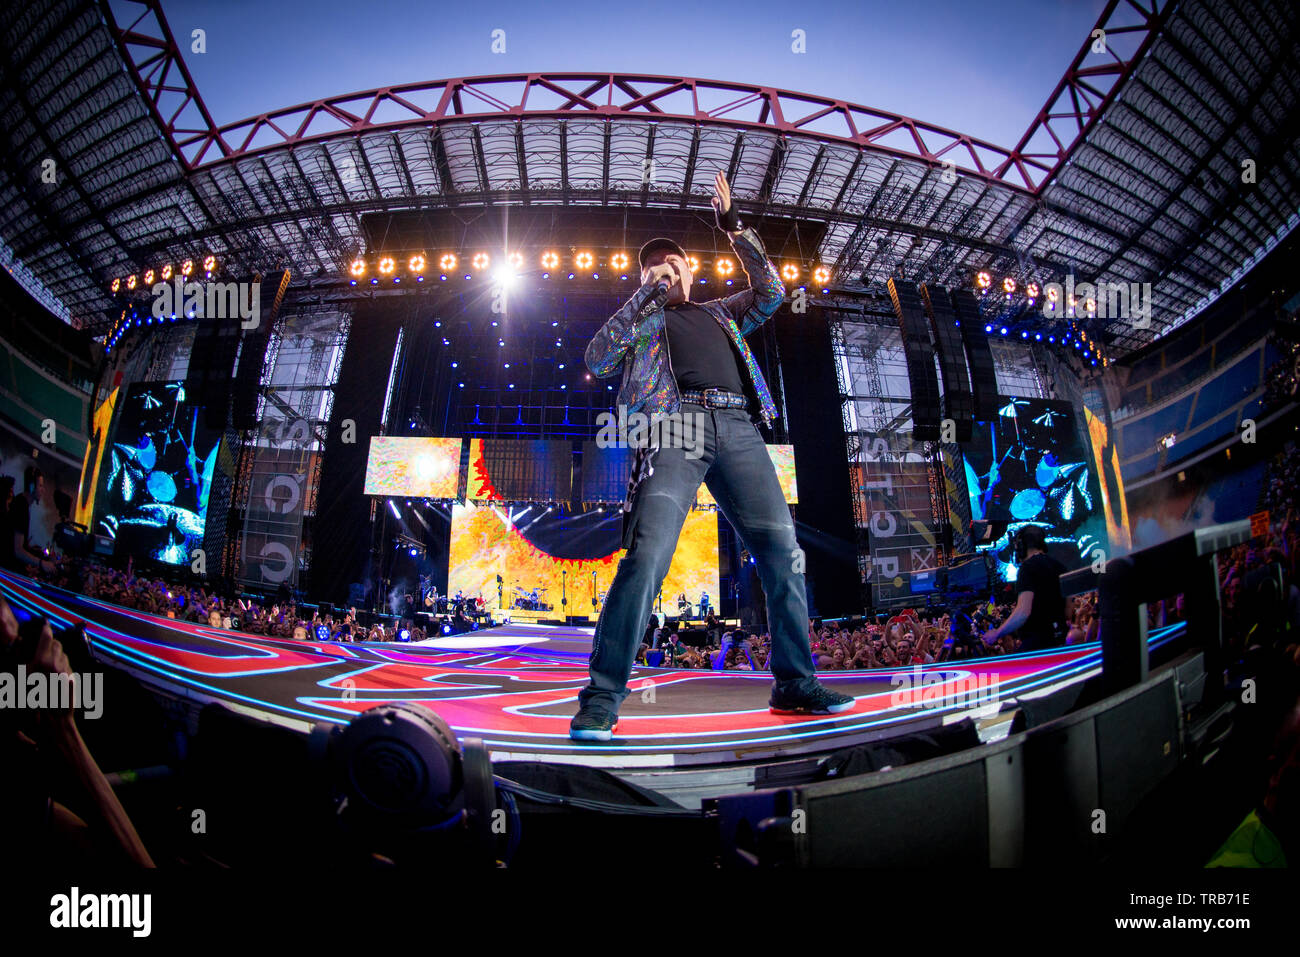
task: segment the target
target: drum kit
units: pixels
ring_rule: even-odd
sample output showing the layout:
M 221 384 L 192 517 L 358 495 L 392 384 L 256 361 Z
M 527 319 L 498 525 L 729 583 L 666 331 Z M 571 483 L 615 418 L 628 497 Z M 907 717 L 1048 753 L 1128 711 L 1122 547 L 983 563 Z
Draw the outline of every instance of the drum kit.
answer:
M 544 587 L 528 590 L 514 585 L 514 595 L 511 607 L 523 610 L 552 610 L 552 606 L 544 599 L 549 589 Z

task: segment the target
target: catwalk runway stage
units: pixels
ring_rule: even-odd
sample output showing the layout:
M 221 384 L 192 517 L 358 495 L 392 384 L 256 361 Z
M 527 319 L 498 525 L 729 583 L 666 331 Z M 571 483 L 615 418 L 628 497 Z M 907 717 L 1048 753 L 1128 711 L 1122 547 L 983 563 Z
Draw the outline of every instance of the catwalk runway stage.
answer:
M 586 679 L 592 628 L 510 624 L 416 644 L 305 642 L 258 637 L 154 617 L 0 572 L 0 589 L 18 616 L 45 615 L 57 629 L 83 621 L 97 659 L 131 673 L 156 695 L 201 707 L 215 701 L 247 715 L 306 732 L 318 721 L 344 723 L 368 708 L 390 701 L 416 702 L 436 710 L 460 738 L 480 738 L 496 761 L 539 761 L 596 766 L 660 791 L 672 774 L 675 787 L 698 793 L 762 782 L 756 768 L 807 762 L 843 748 L 944 726 L 970 715 L 992 727 L 1014 702 L 1080 683 L 1101 668 L 1098 644 L 954 664 L 822 674 L 825 684 L 858 699 L 853 710 L 833 716 L 778 716 L 766 709 L 771 680 L 766 674 L 637 667 L 615 737 L 610 743 L 577 743 L 568 739 L 568 724 Z M 1171 638 L 1171 628 L 1152 632 L 1155 645 Z

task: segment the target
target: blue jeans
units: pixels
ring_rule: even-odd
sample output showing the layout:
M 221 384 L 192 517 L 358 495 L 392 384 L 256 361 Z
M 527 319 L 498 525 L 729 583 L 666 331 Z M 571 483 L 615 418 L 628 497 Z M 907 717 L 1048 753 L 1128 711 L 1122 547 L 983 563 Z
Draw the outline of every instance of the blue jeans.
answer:
M 771 671 L 778 685 L 811 690 L 817 683 L 808 634 L 809 624 L 803 574 L 794 572 L 797 544 L 790 512 L 760 431 L 743 409 L 711 409 L 684 402 L 680 411 L 703 424 L 702 434 L 693 435 L 686 449 L 676 428 L 665 429 L 663 446 L 650 455 L 651 472 L 639 481 L 631 496 L 622 545 L 628 550 L 620 562 L 595 629 L 590 664 L 590 682 L 579 694 L 581 704 L 593 703 L 616 713 L 629 692 L 627 684 L 654 600 L 667 573 L 682 527 L 702 481 L 755 560 L 766 595 L 771 642 Z

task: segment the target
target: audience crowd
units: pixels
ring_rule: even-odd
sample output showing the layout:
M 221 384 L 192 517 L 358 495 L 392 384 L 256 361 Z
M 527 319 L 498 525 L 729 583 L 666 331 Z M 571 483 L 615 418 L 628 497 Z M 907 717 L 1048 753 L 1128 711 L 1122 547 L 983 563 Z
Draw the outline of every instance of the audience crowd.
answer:
M 952 615 L 927 610 L 906 612 L 884 621 L 849 619 L 833 622 L 810 622 L 808 643 L 818 672 L 892 668 L 1006 654 L 1017 651 L 1020 644 L 1014 632 L 987 646 L 981 639 L 982 632 L 999 626 L 1012 612 L 1011 604 L 988 603 L 957 614 L 961 620 L 955 628 Z M 637 656 L 638 664 L 710 670 L 770 671 L 771 633 L 730 627 L 711 615 L 704 628 L 683 636 L 679 621 L 670 621 L 661 627 L 657 618 L 652 615 Z M 1066 607 L 1070 626 L 1066 645 L 1097 640 L 1096 592 L 1078 596 Z
M 115 569 L 94 561 L 65 558 L 49 558 L 47 566 L 36 573 L 36 577 L 87 596 L 154 615 L 253 635 L 297 640 L 366 641 L 421 641 L 427 638 L 475 630 L 478 624 L 459 613 L 435 616 L 424 619 L 407 618 L 364 625 L 358 622 L 356 608 L 331 611 L 299 603 L 285 594 L 282 601 L 219 593 L 214 587 L 197 584 L 173 584 L 159 578 L 136 574 L 130 560 L 125 570 Z M 421 620 L 428 620 L 428 628 L 420 626 Z

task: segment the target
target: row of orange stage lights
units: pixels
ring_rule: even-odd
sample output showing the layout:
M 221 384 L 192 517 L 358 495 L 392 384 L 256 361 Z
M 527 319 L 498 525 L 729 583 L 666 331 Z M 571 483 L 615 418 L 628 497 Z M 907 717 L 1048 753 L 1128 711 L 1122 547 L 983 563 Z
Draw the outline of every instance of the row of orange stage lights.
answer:
M 1072 296 L 1067 304 L 1067 312 L 1072 315 L 1081 305 L 1089 314 L 1096 314 L 1096 302 L 1095 297 Z M 994 280 L 990 273 L 981 270 L 976 277 L 976 288 L 982 294 L 987 294 L 993 290 Z M 1032 281 L 1026 284 L 1023 293 L 1032 306 L 1040 296 L 1041 290 L 1038 283 Z M 1015 297 L 1019 283 L 1012 277 L 1005 277 L 1001 283 L 1001 289 L 1009 299 Z M 1047 291 L 1048 302 L 1054 304 L 1058 299 L 1057 289 L 1049 287 Z
M 1069 296 L 1065 305 L 1064 318 L 1070 320 L 1070 339 L 1062 334 L 1061 341 L 1063 345 L 1073 340 L 1080 347 L 1087 346 L 1084 356 L 1100 360 L 1103 367 L 1109 367 L 1110 361 L 1096 342 L 1090 338 L 1087 332 L 1076 327 L 1073 320 L 1077 318 L 1096 318 L 1096 297 Z M 975 285 L 981 295 L 987 295 L 994 290 L 994 279 L 988 271 L 981 271 L 976 274 Z M 1023 291 L 1030 307 L 1034 307 L 1042 290 L 1037 282 L 1028 282 Z M 1018 285 L 1015 278 L 1007 276 L 1002 280 L 1001 287 L 1009 302 L 1016 296 Z M 1049 286 L 1046 295 L 1049 311 L 1055 310 L 1059 295 L 1056 288 Z M 1078 316 L 1080 310 L 1087 315 Z M 1097 361 L 1091 363 L 1096 366 Z
M 455 253 L 443 253 L 434 261 L 423 252 L 400 256 L 381 254 L 370 257 L 357 257 L 351 263 L 348 270 L 352 285 L 369 276 L 373 285 L 381 278 L 399 280 L 404 272 L 420 281 L 432 270 L 444 275 L 463 269 L 471 273 L 496 275 L 500 267 L 494 267 L 492 254 L 482 250 L 463 259 Z M 815 283 L 824 285 L 829 282 L 831 274 L 829 267 L 817 266 L 810 269 L 797 263 L 785 262 L 780 267 L 783 278 L 789 282 L 798 282 L 807 272 Z M 580 251 L 568 256 L 570 268 L 575 272 L 591 272 L 601 267 L 594 252 Z M 713 262 L 713 270 L 718 277 L 727 280 L 742 275 L 739 265 L 731 257 L 721 257 Z M 626 274 L 632 261 L 627 253 L 619 252 L 610 255 L 604 262 L 613 272 Z M 546 251 L 539 256 L 539 266 L 547 274 L 562 267 L 562 257 L 557 251 Z M 526 260 L 522 253 L 514 252 L 504 255 L 504 263 L 511 274 L 524 272 Z M 694 275 L 700 275 L 701 262 L 697 257 L 688 255 L 687 260 Z
M 138 274 L 131 274 L 125 277 L 114 277 L 109 284 L 110 292 L 116 294 L 123 292 L 134 292 L 138 289 L 148 291 L 158 282 L 172 282 L 176 277 L 189 278 L 193 276 L 196 266 L 195 259 L 187 259 L 178 264 L 168 263 L 156 268 L 147 269 Z M 199 260 L 198 266 L 206 278 L 211 278 L 217 267 L 217 258 L 210 254 Z

